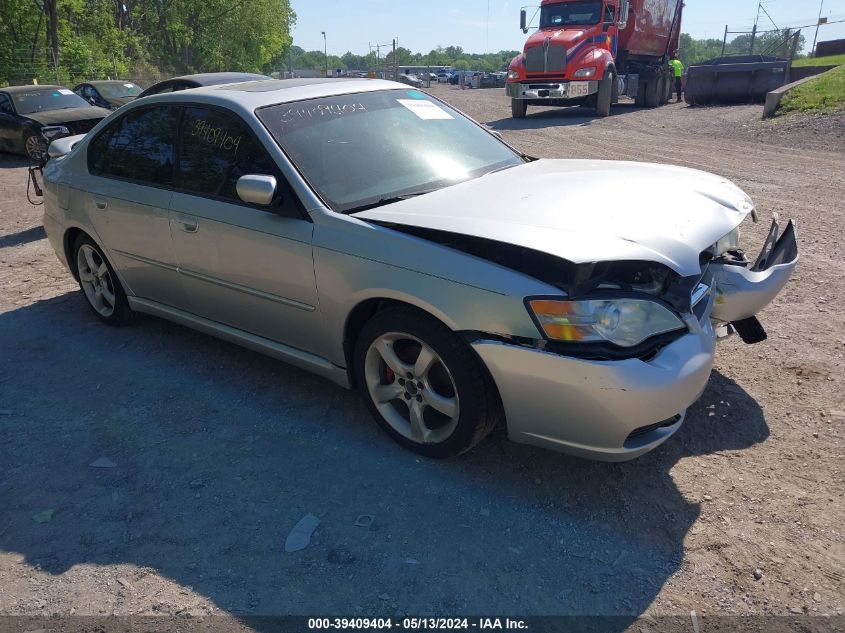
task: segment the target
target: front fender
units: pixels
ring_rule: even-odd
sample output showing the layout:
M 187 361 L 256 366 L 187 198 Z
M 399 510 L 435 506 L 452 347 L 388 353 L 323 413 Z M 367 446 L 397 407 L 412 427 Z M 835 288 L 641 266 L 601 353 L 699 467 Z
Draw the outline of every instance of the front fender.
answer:
M 596 67 L 596 75 L 590 79 L 601 80 L 610 67 L 615 70 L 615 61 L 613 56 L 608 50 L 601 48 L 592 48 L 578 57 L 576 62 L 572 68 L 571 75 L 582 67 Z

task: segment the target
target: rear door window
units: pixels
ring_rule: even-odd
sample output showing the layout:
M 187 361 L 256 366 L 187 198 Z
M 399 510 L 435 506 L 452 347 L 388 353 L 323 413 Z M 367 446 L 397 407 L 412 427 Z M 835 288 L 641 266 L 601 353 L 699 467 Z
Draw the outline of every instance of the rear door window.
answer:
M 172 186 L 174 181 L 175 141 L 180 107 L 176 106 L 155 106 L 147 108 L 132 110 L 113 123 L 93 140 L 88 150 L 89 169 L 94 175 L 109 176 L 155 185 Z
M 110 176 L 138 181 L 148 184 L 169 186 L 173 184 L 173 173 L 175 162 L 175 140 L 180 108 L 173 106 L 154 106 L 128 112 L 113 123 L 93 140 L 88 150 L 88 165 L 91 173 L 101 176 Z

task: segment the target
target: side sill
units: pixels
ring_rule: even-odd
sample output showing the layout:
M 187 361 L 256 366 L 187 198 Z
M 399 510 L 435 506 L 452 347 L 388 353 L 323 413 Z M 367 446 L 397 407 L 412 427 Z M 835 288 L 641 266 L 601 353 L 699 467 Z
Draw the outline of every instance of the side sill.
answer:
M 222 324 L 149 300 L 128 296 L 127 300 L 132 310 L 156 316 L 179 324 L 244 347 L 290 364 L 325 378 L 347 389 L 351 388 L 348 373 L 345 369 L 337 366 L 325 359 L 310 353 Z

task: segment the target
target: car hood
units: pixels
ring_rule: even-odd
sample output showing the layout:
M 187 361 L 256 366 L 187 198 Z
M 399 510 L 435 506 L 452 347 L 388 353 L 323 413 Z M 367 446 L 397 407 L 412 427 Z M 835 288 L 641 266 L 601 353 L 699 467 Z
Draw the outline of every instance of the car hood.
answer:
M 738 226 L 754 207 L 749 197 L 733 183 L 719 176 L 687 168 L 632 162 L 577 160 L 538 160 L 438 190 L 429 194 L 354 214 L 357 218 L 384 223 L 431 229 L 509 243 L 557 256 L 574 263 L 609 261 L 652 261 L 664 264 L 684 277 L 700 273 L 700 254 Z
M 579 42 L 583 36 L 585 31 L 583 29 L 575 27 L 566 27 L 568 28 L 537 30 L 525 41 L 524 50 L 538 46 L 543 47 L 547 37 L 551 44 L 558 44 L 566 47 L 570 47 L 574 44 Z
M 130 102 L 134 100 L 136 96 L 129 95 L 129 96 L 118 97 L 114 97 L 106 98 L 106 100 L 112 107 L 117 108 Z
M 109 110 L 94 106 L 44 111 L 20 115 L 26 118 L 35 121 L 44 125 L 56 125 L 68 122 L 98 119 L 104 118 L 110 114 Z

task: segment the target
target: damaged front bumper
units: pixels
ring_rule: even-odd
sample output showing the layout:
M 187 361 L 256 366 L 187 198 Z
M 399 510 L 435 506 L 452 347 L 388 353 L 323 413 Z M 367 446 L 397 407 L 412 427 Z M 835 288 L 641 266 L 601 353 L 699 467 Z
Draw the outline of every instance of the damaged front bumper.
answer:
M 681 427 L 688 408 L 701 396 L 709 379 L 715 354 L 716 328 L 735 329 L 749 343 L 766 338 L 755 316 L 783 289 L 798 261 L 798 250 L 794 225 L 790 220 L 783 232 L 775 219 L 762 253 L 753 265 L 746 261 L 718 261 L 710 265 L 713 292 L 706 293 L 706 306 L 698 315 L 685 318 L 689 331 L 647 360 L 634 358 L 615 361 L 595 361 L 576 358 L 498 340 L 477 340 L 471 344 L 489 370 L 498 388 L 506 414 L 508 433 L 511 440 L 601 461 L 627 461 L 658 447 Z M 751 319 L 759 329 L 756 335 Z
M 716 341 L 708 321 L 698 332 L 686 334 L 664 348 L 651 360 L 593 361 L 567 357 L 541 350 L 492 341 L 476 341 L 473 346 L 488 368 L 499 390 L 506 414 L 508 435 L 511 440 L 601 461 L 625 461 L 639 456 L 661 445 L 682 425 L 686 410 L 702 393 L 709 379 Z

